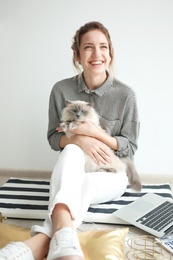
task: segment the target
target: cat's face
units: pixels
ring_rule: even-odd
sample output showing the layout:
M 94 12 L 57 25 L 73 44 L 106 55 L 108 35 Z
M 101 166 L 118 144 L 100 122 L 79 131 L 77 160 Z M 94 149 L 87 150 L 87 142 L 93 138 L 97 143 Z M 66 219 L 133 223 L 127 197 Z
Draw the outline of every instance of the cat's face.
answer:
M 66 101 L 67 105 L 64 109 L 62 115 L 63 122 L 64 121 L 86 121 L 87 118 L 90 117 L 92 107 L 91 106 L 89 103 L 82 101 Z

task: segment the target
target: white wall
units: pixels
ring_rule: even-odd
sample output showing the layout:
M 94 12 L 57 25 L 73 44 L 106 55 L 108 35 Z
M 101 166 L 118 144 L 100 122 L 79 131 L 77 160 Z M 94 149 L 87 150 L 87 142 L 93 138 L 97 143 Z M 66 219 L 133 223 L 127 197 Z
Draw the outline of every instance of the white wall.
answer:
M 99 20 L 109 29 L 115 49 L 117 78 L 129 85 L 136 91 L 141 121 L 141 132 L 139 142 L 139 148 L 136 154 L 136 164 L 140 173 L 166 173 L 171 174 L 173 170 L 173 114 L 173 9 L 173 0 L 90 0 L 84 1 L 72 0 L 0 0 L 0 121 L 0 169 L 52 170 L 56 160 L 57 153 L 51 150 L 46 139 L 47 125 L 48 121 L 47 116 L 49 95 L 52 87 L 55 82 L 64 78 L 73 76 L 75 72 L 72 66 L 71 40 L 76 30 L 86 22 L 93 20 Z

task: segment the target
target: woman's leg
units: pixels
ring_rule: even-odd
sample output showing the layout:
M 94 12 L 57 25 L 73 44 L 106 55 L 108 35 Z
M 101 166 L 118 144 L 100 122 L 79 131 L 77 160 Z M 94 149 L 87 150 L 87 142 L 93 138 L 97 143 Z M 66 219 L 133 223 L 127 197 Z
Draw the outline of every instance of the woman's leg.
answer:
M 59 230 L 61 231 L 63 227 L 77 228 L 81 223 L 84 219 L 86 213 L 90 204 L 93 203 L 99 203 L 107 201 L 120 197 L 124 192 L 127 186 L 128 180 L 126 173 L 99 172 L 87 173 L 84 172 L 84 162 L 85 162 L 83 154 L 80 148 L 75 148 L 75 152 L 73 149 L 73 153 L 77 154 L 78 162 L 79 162 L 78 167 L 70 167 L 70 170 L 65 167 L 65 172 L 62 176 L 65 181 L 64 186 L 61 182 L 61 188 L 58 193 L 54 192 L 55 196 L 52 196 L 52 206 L 50 205 L 49 210 L 53 209 L 52 214 L 53 232 L 56 236 L 56 231 Z M 53 238 L 50 245 L 54 244 L 52 248 L 50 248 L 50 253 L 47 259 L 54 259 L 51 252 L 55 251 L 56 246 Z M 70 187 L 64 189 L 68 182 L 65 176 L 68 177 L 69 175 L 68 170 L 72 175 L 69 176 L 73 178 L 70 180 L 74 182 L 74 187 L 70 182 Z M 67 252 L 67 247 L 65 250 L 65 254 L 69 256 L 73 254 L 73 252 Z M 74 164 L 75 158 L 74 156 L 70 161 L 71 165 Z M 66 200 L 60 199 L 66 196 Z M 70 151 L 70 158 L 72 154 L 72 151 Z M 59 165 L 58 169 L 61 169 L 60 164 Z M 59 254 L 58 250 L 56 256 L 58 256 Z M 63 161 L 63 169 L 65 163 Z M 60 211 L 64 212 L 61 215 Z
M 57 230 L 65 226 L 69 226 L 73 225 L 69 222 L 77 216 L 81 207 L 81 199 L 82 185 L 84 181 L 86 175 L 84 170 L 85 158 L 83 151 L 77 146 L 72 144 L 66 146 L 59 156 L 58 160 L 51 177 L 50 188 L 50 195 L 48 211 L 48 215 L 43 225 L 43 227 L 39 226 L 33 226 L 31 232 L 32 236 L 33 235 L 39 232 L 46 234 L 51 238 L 53 233 Z M 67 216 L 70 211 L 70 220 Z M 56 217 L 60 214 L 62 217 Z M 51 223 L 53 219 L 53 224 Z M 66 214 L 65 218 L 64 214 Z
M 79 147 L 75 145 L 67 145 L 60 155 L 57 163 L 52 174 L 50 186 L 50 198 L 49 203 L 48 216 L 44 223 L 43 227 L 37 226 L 32 227 L 32 235 L 39 232 L 47 234 L 51 238 L 50 251 L 47 259 L 55 259 L 58 257 L 65 257 L 65 255 L 70 255 L 76 259 L 83 259 L 83 254 L 80 247 L 76 232 L 73 225 L 73 220 L 79 213 L 81 206 L 81 192 L 82 184 L 85 178 L 85 173 L 84 169 L 85 159 L 83 151 Z M 66 245 L 64 248 L 64 243 Z
M 59 158 L 58 162 L 54 170 L 51 180 L 51 185 L 49 207 L 49 216 L 48 221 L 52 222 L 52 237 L 49 250 L 48 259 L 64 259 L 83 259 L 83 255 L 77 235 L 76 231 L 74 228 L 72 220 L 78 215 L 81 205 L 81 190 L 83 181 L 85 177 L 85 173 L 84 169 L 85 159 L 83 151 L 76 145 L 68 145 L 65 149 L 61 154 Z

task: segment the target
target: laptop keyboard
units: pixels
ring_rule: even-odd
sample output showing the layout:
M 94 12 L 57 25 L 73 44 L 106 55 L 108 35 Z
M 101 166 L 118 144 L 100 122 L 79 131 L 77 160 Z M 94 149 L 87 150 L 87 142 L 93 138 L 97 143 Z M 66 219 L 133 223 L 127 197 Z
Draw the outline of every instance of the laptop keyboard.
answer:
M 173 222 L 173 204 L 167 201 L 157 207 L 153 210 L 139 218 L 137 221 L 138 222 L 157 231 L 160 231 L 166 226 L 172 222 Z

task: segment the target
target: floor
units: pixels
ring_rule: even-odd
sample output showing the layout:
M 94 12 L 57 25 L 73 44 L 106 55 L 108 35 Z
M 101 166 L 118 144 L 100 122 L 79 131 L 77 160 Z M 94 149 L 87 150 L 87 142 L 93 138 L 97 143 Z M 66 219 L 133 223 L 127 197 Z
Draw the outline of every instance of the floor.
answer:
M 88 230 L 92 230 L 107 229 L 111 228 L 112 229 L 124 227 L 125 226 L 119 225 L 97 224 L 93 223 L 92 223 L 82 223 L 82 224 L 78 229 L 79 232 L 87 231 Z M 43 222 L 41 221 L 29 220 L 28 221 L 24 220 L 6 219 L 8 220 L 3 220 L 4 223 L 10 224 L 23 227 L 30 228 L 31 228 L 32 225 L 42 225 Z M 129 231 L 126 240 L 125 250 L 126 250 L 128 249 L 127 244 L 127 240 L 132 237 L 138 237 L 142 235 L 148 235 L 148 234 L 135 227 L 131 226 L 129 226 Z M 11 177 L 17 177 L 28 178 L 28 176 L 24 175 L 20 173 L 16 173 L 16 172 L 10 175 L 10 173 L 2 173 L 0 170 L 0 186 L 1 186 Z M 159 180 L 160 184 L 162 182 L 167 182 L 171 183 L 171 187 L 173 188 L 173 183 L 169 181 L 171 180 L 172 182 L 172 176 L 170 176 L 167 180 L 164 178 Z M 154 177 L 153 181 L 145 179 L 145 182 L 142 183 L 158 183 L 154 180 L 157 179 Z M 46 174 L 41 177 L 44 177 L 43 179 L 48 179 L 48 174 Z M 29 178 L 33 178 L 33 176 L 34 176 L 39 179 L 40 177 L 39 177 L 35 174 L 34 174 Z M 134 258 L 126 258 L 125 256 L 125 259 L 136 259 Z M 169 259 L 173 259 L 173 258 L 167 258 L 169 260 Z M 163 259 L 167 259 L 165 258 L 163 258 Z

